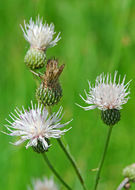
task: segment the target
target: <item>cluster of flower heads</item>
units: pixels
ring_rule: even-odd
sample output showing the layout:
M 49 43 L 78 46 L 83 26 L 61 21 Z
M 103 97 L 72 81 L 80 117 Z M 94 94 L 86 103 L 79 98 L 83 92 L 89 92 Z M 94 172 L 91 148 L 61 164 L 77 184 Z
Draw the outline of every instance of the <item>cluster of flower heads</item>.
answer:
M 24 35 L 25 39 L 30 43 L 30 48 L 27 52 L 25 56 L 24 61 L 26 63 L 27 67 L 31 69 L 31 71 L 39 69 L 45 67 L 45 74 L 41 77 L 41 84 L 38 89 L 37 87 L 36 93 L 36 97 L 38 101 L 46 106 L 51 106 L 58 103 L 62 96 L 62 90 L 61 86 L 59 82 L 59 77 L 62 72 L 64 68 L 64 65 L 58 66 L 58 60 L 54 58 L 47 61 L 47 64 L 46 61 L 46 52 L 47 48 L 55 46 L 57 43 L 61 38 L 59 32 L 55 39 L 54 40 L 54 36 L 56 32 L 54 32 L 54 26 L 52 23 L 49 25 L 45 23 L 43 23 L 43 19 L 42 19 L 38 16 L 35 23 L 31 18 L 28 24 L 24 21 L 24 29 L 21 25 Z
M 31 146 L 38 149 L 34 150 L 41 150 L 38 152 L 44 152 L 42 151 L 47 150 L 50 145 L 49 138 L 59 138 L 67 131 L 66 129 L 62 131 L 60 129 L 69 123 L 64 124 L 60 124 L 60 117 L 62 109 L 60 108 L 56 115 L 55 113 L 49 117 L 47 109 L 40 106 L 34 108 L 32 103 L 32 109 L 29 109 L 28 111 L 16 109 L 15 111 L 17 115 L 12 114 L 9 116 L 13 119 L 13 123 L 9 121 L 10 125 L 6 125 L 7 129 L 11 132 L 9 135 L 14 136 L 18 136 L 21 138 L 13 144 L 17 145 L 27 140 L 29 140 L 26 146 L 27 149 L 30 145 Z M 119 110 L 121 109 L 123 104 L 127 103 L 128 99 L 129 99 L 128 95 L 130 94 L 129 88 L 130 80 L 126 85 L 125 82 L 126 75 L 121 82 L 120 75 L 117 83 L 116 81 L 117 77 L 117 73 L 116 71 L 112 80 L 111 74 L 104 75 L 104 73 L 97 77 L 96 80 L 95 85 L 91 85 L 89 81 L 89 90 L 88 94 L 85 90 L 86 99 L 81 96 L 85 103 L 89 104 L 89 106 L 85 107 L 78 105 L 86 110 L 89 110 L 97 108 L 102 110 L 102 120 L 108 125 L 113 125 L 120 120 L 120 114 Z M 53 41 L 54 31 L 54 24 L 43 24 L 43 20 L 38 17 L 35 23 L 31 18 L 28 25 L 24 22 L 25 30 L 21 25 L 22 31 L 23 29 L 25 39 L 30 43 L 31 48 L 45 51 L 49 47 L 55 46 L 60 39 L 60 32 Z M 50 103 L 53 104 L 58 101 L 55 101 L 56 97 L 59 101 L 62 95 L 61 92 L 61 88 L 58 82 L 57 83 L 58 78 L 62 71 L 64 67 L 62 65 L 59 69 L 57 60 L 49 60 L 46 66 L 46 72 L 43 77 L 44 79 L 39 90 L 38 97 L 39 102 L 49 106 Z M 31 64 L 38 66 L 39 62 L 37 65 L 30 60 Z M 51 80 L 54 81 L 52 85 Z M 57 80 L 54 80 L 55 77 Z
M 9 135 L 12 136 L 17 136 L 21 138 L 18 141 L 14 143 L 14 145 L 18 145 L 24 142 L 25 141 L 29 141 L 26 146 L 26 148 L 30 147 L 37 148 L 37 151 L 42 152 L 47 151 L 50 145 L 49 142 L 50 137 L 51 138 L 59 138 L 66 133 L 69 129 L 60 130 L 62 128 L 69 124 L 69 122 L 62 124 L 60 122 L 63 116 L 64 115 L 61 116 L 62 111 L 62 107 L 61 106 L 57 113 L 53 113 L 50 117 L 46 108 L 38 105 L 37 108 L 35 104 L 35 108 L 31 102 L 32 107 L 28 111 L 23 108 L 23 112 L 17 108 L 15 109 L 16 115 L 12 113 L 11 112 L 10 117 L 13 121 L 13 122 L 6 120 L 10 123 L 9 124 L 4 126 L 10 131 Z M 37 146 L 41 145 L 40 146 L 40 147 Z
M 28 186 L 28 190 L 58 190 L 58 188 L 56 184 L 54 182 L 53 178 L 49 179 L 48 180 L 45 176 L 43 180 L 37 179 L 36 179 L 32 181 L 33 188 L 29 187 Z
M 15 110 L 16 114 L 11 113 L 10 117 L 12 121 L 7 120 L 9 124 L 5 126 L 10 133 L 5 133 L 11 136 L 17 136 L 19 139 L 13 144 L 18 145 L 28 140 L 26 148 L 31 147 L 37 152 L 40 153 L 47 151 L 50 146 L 50 138 L 59 138 L 66 133 L 69 129 L 60 130 L 71 122 L 61 124 L 61 120 L 63 116 L 61 116 L 62 111 L 62 107 L 55 113 L 49 115 L 48 111 L 44 106 L 51 106 L 57 103 L 60 99 L 62 95 L 62 90 L 60 85 L 58 79 L 60 75 L 63 70 L 64 66 L 58 67 L 58 61 L 54 59 L 55 60 L 49 60 L 46 65 L 46 71 L 42 78 L 41 76 L 42 81 L 41 85 L 37 90 L 37 94 L 38 100 L 43 105 L 34 106 L 31 102 L 31 107 L 27 110 L 24 109 L 20 110 L 17 107 Z M 120 75 L 117 83 L 116 81 L 117 77 L 117 72 L 115 72 L 113 80 L 110 74 L 105 75 L 104 73 L 97 77 L 96 80 L 95 85 L 91 85 L 89 81 L 89 90 L 88 94 L 85 90 L 86 98 L 85 100 L 80 94 L 80 96 L 88 105 L 87 107 L 79 106 L 85 110 L 91 110 L 97 108 L 101 110 L 101 117 L 105 124 L 109 125 L 113 125 L 117 123 L 120 119 L 120 109 L 122 109 L 122 105 L 128 102 L 130 92 L 129 88 L 130 80 L 126 85 L 125 82 L 126 75 L 121 82 Z M 30 48 L 27 52 L 24 60 L 27 66 L 32 70 L 43 68 L 45 66 L 46 56 L 46 52 L 47 48 L 55 46 L 61 38 L 59 32 L 55 39 L 54 36 L 56 33 L 54 30 L 54 24 L 49 24 L 43 23 L 43 19 L 38 16 L 35 23 L 31 18 L 28 24 L 24 20 L 24 29 L 21 25 L 24 35 L 25 39 L 29 42 Z M 49 180 L 45 177 L 43 181 L 37 180 L 33 181 L 33 186 L 34 190 L 56 190 L 58 189 L 53 180 Z M 30 186 L 28 190 L 31 190 Z
M 11 144 L 19 145 L 26 141 L 26 148 L 32 147 L 35 152 L 42 153 L 47 151 L 50 146 L 50 139 L 53 138 L 58 139 L 67 132 L 71 128 L 65 129 L 61 129 L 67 126 L 70 122 L 70 121 L 66 123 L 62 124 L 61 120 L 63 117 L 62 111 L 63 109 L 62 107 L 55 113 L 50 114 L 46 106 L 51 106 L 55 104 L 59 101 L 62 96 L 62 90 L 58 80 L 60 75 L 64 69 L 64 65 L 58 66 L 58 60 L 54 59 L 48 60 L 46 66 L 44 74 L 35 73 L 34 69 L 39 69 L 44 67 L 46 62 L 46 50 L 50 47 L 54 47 L 61 38 L 59 32 L 55 39 L 54 36 L 56 33 L 54 30 L 54 25 L 51 23 L 50 25 L 43 23 L 43 19 L 38 16 L 35 23 L 31 18 L 28 24 L 24 20 L 24 28 L 21 26 L 25 39 L 30 43 L 30 48 L 27 52 L 24 61 L 29 69 L 30 67 L 32 73 L 38 75 L 42 81 L 38 91 L 39 91 L 38 96 L 38 105 L 33 105 L 31 100 L 31 107 L 26 111 L 23 106 L 21 111 L 16 107 L 15 112 L 10 114 L 10 120 L 7 120 L 8 124 L 5 126 L 8 132 L 2 132 L 8 135 L 17 137 L 17 141 Z M 48 180 L 46 177 L 42 181 L 38 179 L 33 181 L 33 190 L 59 190 L 52 179 Z M 31 190 L 30 186 L 28 189 Z
M 37 152 L 40 153 L 47 151 L 50 146 L 50 138 L 59 138 L 66 133 L 69 129 L 60 130 L 64 127 L 70 123 L 61 124 L 60 120 L 61 122 L 63 115 L 61 116 L 62 111 L 62 107 L 60 107 L 59 112 L 49 115 L 48 110 L 44 107 L 47 105 L 48 107 L 50 102 L 52 106 L 55 103 L 59 103 L 55 99 L 62 96 L 57 89 L 61 89 L 58 79 L 60 75 L 63 70 L 64 66 L 58 67 L 58 60 L 49 60 L 46 66 L 46 70 L 45 74 L 41 77 L 43 81 L 42 88 L 40 91 L 43 92 L 39 94 L 38 102 L 40 102 L 41 106 L 38 104 L 38 106 L 33 106 L 33 103 L 31 101 L 31 107 L 28 111 L 24 109 L 20 110 L 17 107 L 15 110 L 16 114 L 11 113 L 10 116 L 12 122 L 7 120 L 9 124 L 5 126 L 10 133 L 7 135 L 20 137 L 13 145 L 18 145 L 26 141 L 28 141 L 26 148 L 31 147 Z M 55 46 L 60 39 L 59 35 L 58 33 L 57 37 L 53 40 L 54 33 L 55 35 L 54 29 L 54 25 L 50 23 L 50 27 L 47 23 L 43 24 L 43 20 L 38 17 L 35 23 L 33 22 L 32 17 L 27 25 L 24 20 L 25 31 L 21 25 L 22 31 L 23 29 L 25 39 L 30 43 L 31 47 L 36 49 L 40 51 L 41 50 L 45 51 L 46 48 Z M 35 64 L 30 56 L 31 66 Z M 31 54 L 32 52 L 27 53 L 31 56 Z M 47 98 L 47 104 L 45 103 Z M 39 64 L 37 61 L 37 66 Z M 42 103 L 44 99 L 44 104 Z M 39 100 L 42 99 L 42 101 Z M 51 102 L 50 100 L 51 97 Z

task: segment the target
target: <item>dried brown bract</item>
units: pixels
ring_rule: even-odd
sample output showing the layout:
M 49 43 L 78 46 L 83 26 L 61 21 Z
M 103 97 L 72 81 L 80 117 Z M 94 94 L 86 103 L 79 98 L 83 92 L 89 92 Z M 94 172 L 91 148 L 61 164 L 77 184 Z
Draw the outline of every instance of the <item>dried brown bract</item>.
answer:
M 65 65 L 64 64 L 59 67 L 58 64 L 58 60 L 56 59 L 49 59 L 46 66 L 46 71 L 44 75 L 40 77 L 42 81 L 41 85 L 40 86 L 37 90 L 36 93 L 36 97 L 38 101 L 46 106 L 46 105 L 49 106 L 56 104 L 59 102 L 62 96 L 62 90 L 61 86 L 59 82 L 59 78 L 63 70 Z
M 49 60 L 48 61 L 46 67 L 46 71 L 44 76 L 42 77 L 43 81 L 43 83 L 45 86 L 46 87 L 50 87 L 52 88 L 56 86 L 58 82 L 59 77 L 61 74 L 63 70 L 65 65 L 64 64 L 59 67 L 58 64 L 58 60 L 56 59 L 51 59 Z

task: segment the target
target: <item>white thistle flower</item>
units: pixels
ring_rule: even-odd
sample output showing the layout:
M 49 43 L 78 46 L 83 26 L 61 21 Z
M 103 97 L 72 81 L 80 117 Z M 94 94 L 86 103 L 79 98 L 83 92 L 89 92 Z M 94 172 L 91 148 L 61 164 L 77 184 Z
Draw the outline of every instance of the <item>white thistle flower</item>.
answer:
M 46 108 L 41 108 L 43 107 L 38 105 L 38 106 L 34 108 L 32 103 L 31 102 L 32 108 L 32 110 L 30 107 L 28 111 L 23 108 L 23 111 L 20 111 L 17 107 L 15 110 L 17 116 L 12 113 L 9 115 L 13 122 L 11 122 L 7 120 L 10 125 L 5 125 L 5 126 L 11 133 L 7 134 L 11 136 L 17 136 L 21 138 L 16 142 L 12 144 L 17 145 L 18 145 L 28 140 L 29 141 L 26 146 L 26 148 L 31 147 L 29 146 L 35 147 L 37 146 L 39 142 L 40 142 L 44 150 L 47 150 L 49 146 L 48 139 L 53 138 L 59 138 L 66 133 L 69 129 L 59 130 L 63 127 L 69 124 L 70 121 L 64 124 L 61 124 L 60 121 L 62 119 L 63 115 L 61 116 L 62 111 L 62 107 L 61 106 L 57 113 L 53 113 L 49 118 L 49 114 Z
M 41 50 L 45 50 L 49 47 L 52 47 L 56 45 L 57 43 L 61 38 L 59 32 L 55 39 L 53 39 L 54 36 L 56 32 L 54 32 L 54 24 L 52 23 L 49 25 L 45 23 L 43 23 L 43 19 L 40 19 L 39 15 L 38 18 L 37 18 L 35 23 L 32 19 L 32 17 L 29 22 L 30 23 L 26 23 L 24 19 L 24 29 L 21 25 L 22 30 L 24 34 L 25 39 L 29 42 L 32 48 L 41 49 Z
M 80 94 L 80 96 L 85 102 L 86 103 L 90 105 L 91 106 L 85 107 L 78 105 L 86 110 L 89 110 L 97 108 L 104 111 L 110 109 L 115 109 L 119 110 L 122 109 L 122 105 L 126 103 L 127 103 L 128 99 L 129 99 L 128 95 L 130 94 L 129 85 L 131 81 L 130 80 L 127 84 L 123 84 L 125 83 L 126 74 L 124 77 L 121 83 L 120 76 L 119 77 L 118 83 L 116 83 L 117 72 L 115 72 L 113 80 L 112 81 L 111 74 L 104 75 L 104 73 L 101 74 L 101 75 L 96 78 L 95 86 L 91 86 L 90 82 L 88 82 L 89 84 L 89 90 L 88 94 L 85 90 L 86 98 L 85 100 Z
M 58 190 L 58 189 L 55 183 L 54 182 L 53 178 L 49 179 L 48 179 L 44 177 L 43 181 L 42 181 L 39 179 L 33 180 L 33 190 Z M 30 186 L 28 189 L 29 190 L 31 190 Z

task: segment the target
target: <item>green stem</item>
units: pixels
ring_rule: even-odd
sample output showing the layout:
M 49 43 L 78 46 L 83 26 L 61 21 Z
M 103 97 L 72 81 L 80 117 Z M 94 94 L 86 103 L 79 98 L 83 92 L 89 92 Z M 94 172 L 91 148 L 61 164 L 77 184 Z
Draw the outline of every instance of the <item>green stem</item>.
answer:
M 69 152 L 65 147 L 63 143 L 60 139 L 57 139 L 58 142 L 60 146 L 64 152 L 71 163 L 75 171 L 82 186 L 84 190 L 88 190 L 87 189 L 85 185 L 84 181 L 82 177 L 78 167 L 77 167 L 76 163 L 72 157 L 72 156 Z
M 44 153 L 42 154 L 44 159 L 48 166 L 59 180 L 68 190 L 72 190 L 68 185 L 57 172 L 52 165 L 49 160 L 46 154 L 47 153 Z
M 79 170 L 79 169 L 76 164 L 70 153 L 68 152 L 63 143 L 60 139 L 57 139 L 58 142 L 60 146 L 64 152 L 71 163 L 73 167 L 74 168 L 77 175 L 82 186 L 84 190 L 88 190 L 87 189 L 85 185 L 84 181 Z M 48 106 L 48 111 L 51 116 L 52 112 L 52 111 L 50 106 Z
M 29 71 L 32 73 L 32 74 L 35 81 L 37 88 L 39 85 L 39 80 L 38 82 L 37 77 L 40 77 L 40 74 L 37 73 L 32 70 Z
M 108 133 L 105 145 L 103 153 L 100 164 L 99 163 L 99 168 L 97 174 L 95 183 L 94 190 L 97 190 L 98 182 L 99 184 L 100 175 L 104 162 L 108 147 L 111 134 L 112 130 L 113 127 L 111 126 L 109 126 Z

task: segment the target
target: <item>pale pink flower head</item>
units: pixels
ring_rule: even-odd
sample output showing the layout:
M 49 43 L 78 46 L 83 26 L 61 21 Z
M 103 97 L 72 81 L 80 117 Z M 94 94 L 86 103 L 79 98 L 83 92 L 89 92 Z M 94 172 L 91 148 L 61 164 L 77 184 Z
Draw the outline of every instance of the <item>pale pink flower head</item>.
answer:
M 61 124 L 61 120 L 63 115 L 61 117 L 62 112 L 62 108 L 61 106 L 57 113 L 53 113 L 50 117 L 48 111 L 45 107 L 39 106 L 33 106 L 33 103 L 31 103 L 31 108 L 28 110 L 23 109 L 22 111 L 17 108 L 15 110 L 16 114 L 11 113 L 10 115 L 9 115 L 12 120 L 12 122 L 8 120 L 9 125 L 5 125 L 9 132 L 11 133 L 7 134 L 11 136 L 15 136 L 19 137 L 19 140 L 12 144 L 17 145 L 18 145 L 26 141 L 28 141 L 26 148 L 30 147 L 39 148 L 43 147 L 42 148 L 43 151 L 47 150 L 50 146 L 49 141 L 52 138 L 59 138 L 66 133 L 69 129 L 60 130 L 64 127 L 70 123 L 70 122 L 64 123 L 66 124 Z
M 46 50 L 47 48 L 55 46 L 60 39 L 61 39 L 60 34 L 60 32 L 54 39 L 54 35 L 57 33 L 54 30 L 54 24 L 52 23 L 49 25 L 45 23 L 43 23 L 43 19 L 38 16 L 35 23 L 32 19 L 32 17 L 29 22 L 30 23 L 26 23 L 24 20 L 24 29 L 21 25 L 22 30 L 24 34 L 25 39 L 28 41 L 32 48 L 38 48 L 36 49 Z

